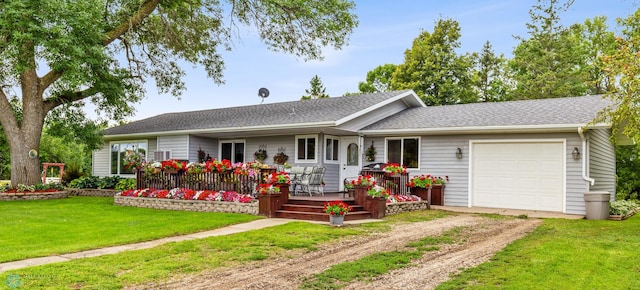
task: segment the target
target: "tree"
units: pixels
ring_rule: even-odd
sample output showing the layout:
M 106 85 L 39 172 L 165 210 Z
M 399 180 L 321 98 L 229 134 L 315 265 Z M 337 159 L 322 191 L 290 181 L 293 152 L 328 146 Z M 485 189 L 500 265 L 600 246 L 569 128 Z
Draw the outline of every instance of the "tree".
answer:
M 473 84 L 478 96 L 480 102 L 487 102 L 504 101 L 509 99 L 511 90 L 505 71 L 506 60 L 502 54 L 500 56 L 496 56 L 489 41 L 487 41 L 484 45 L 480 53 L 477 58 L 476 64 L 476 68 L 474 72 Z
M 393 64 L 385 64 L 379 66 L 372 70 L 367 73 L 366 78 L 366 82 L 360 82 L 358 86 L 361 93 L 365 93 L 386 92 L 392 90 L 391 85 L 391 81 L 394 70 L 395 71 L 397 66 Z
M 348 0 L 314 0 L 308 1 L 286 0 L 232 0 L 223 4 L 216 0 L 187 1 L 183 0 L 50 1 L 28 0 L 5 0 L 0 4 L 0 121 L 9 145 L 11 160 L 11 181 L 13 185 L 38 183 L 40 177 L 39 158 L 28 158 L 28 152 L 32 149 L 38 150 L 45 117 L 50 111 L 65 104 L 78 103 L 88 99 L 104 114 L 117 120 L 132 113 L 132 104 L 140 100 L 145 94 L 143 83 L 149 79 L 154 80 L 160 93 L 179 95 L 184 90 L 183 71 L 178 64 L 180 60 L 203 66 L 209 77 L 216 83 L 222 83 L 223 61 L 218 49 L 231 49 L 233 30 L 239 24 L 255 27 L 260 37 L 270 49 L 293 54 L 305 60 L 321 59 L 321 49 L 328 46 L 340 49 L 345 45 L 349 35 L 357 24 L 356 16 L 352 12 L 356 4 Z M 17 119 L 9 102 L 14 93 L 21 100 L 23 119 Z
M 393 89 L 413 89 L 423 100 L 428 105 L 439 105 L 476 102 L 477 98 L 471 87 L 471 77 L 472 57 L 468 55 L 459 56 L 455 51 L 460 45 L 459 39 L 461 35 L 458 22 L 451 19 L 439 19 L 436 24 L 432 33 L 424 31 L 413 41 L 412 48 L 405 51 L 404 63 L 398 65 L 392 76 L 391 82 Z
M 579 67 L 586 81 L 587 94 L 603 94 L 608 91 L 613 82 L 606 73 L 602 70 L 603 66 L 602 57 L 614 53 L 616 46 L 615 36 L 613 32 L 609 31 L 605 16 L 601 16 L 586 20 L 583 24 L 572 25 L 571 30 L 579 41 L 580 45 L 576 53 L 581 56 Z
M 323 98 L 330 98 L 328 97 L 330 96 L 325 93 L 326 89 L 322 83 L 321 79 L 316 74 L 310 81 L 310 85 L 311 85 L 310 89 L 306 89 L 305 91 L 307 95 L 302 96 L 301 99 L 302 100 L 318 99 Z
M 513 52 L 514 56 L 510 63 L 510 67 L 513 71 L 513 77 L 516 82 L 516 88 L 515 97 L 519 99 L 530 99 L 564 97 L 584 95 L 586 91 L 585 81 L 586 79 L 579 67 L 581 56 L 575 52 L 579 51 L 580 40 L 574 37 L 570 30 L 563 27 L 559 24 L 559 13 L 566 10 L 574 2 L 570 0 L 561 5 L 558 0 L 538 0 L 538 5 L 534 5 L 529 12 L 532 21 L 526 24 L 529 31 L 530 39 L 517 38 L 520 42 Z M 545 7 L 543 2 L 548 2 Z
M 619 20 L 619 24 L 623 27 L 623 36 L 617 37 L 615 43 L 616 47 L 613 53 L 602 57 L 603 69 L 609 79 L 615 81 L 610 87 L 606 95 L 617 106 L 607 108 L 601 112 L 594 122 L 608 121 L 612 123 L 612 136 L 625 135 L 631 139 L 637 144 L 640 144 L 640 33 L 640 8 L 634 14 L 625 19 Z

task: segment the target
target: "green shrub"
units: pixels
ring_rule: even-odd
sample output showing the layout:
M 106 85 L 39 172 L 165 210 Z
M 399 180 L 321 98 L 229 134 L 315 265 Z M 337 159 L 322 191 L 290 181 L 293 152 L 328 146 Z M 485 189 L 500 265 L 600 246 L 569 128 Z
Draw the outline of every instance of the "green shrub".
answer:
M 95 189 L 99 188 L 100 180 L 100 178 L 96 176 L 85 176 L 73 180 L 69 183 L 69 187 L 76 188 L 91 188 Z
M 134 178 L 124 178 L 126 179 L 121 179 L 115 187 L 116 190 L 123 191 L 129 189 L 136 189 L 136 179 Z
M 617 200 L 610 203 L 610 214 L 613 215 L 623 215 L 623 216 L 627 215 L 638 208 L 639 206 L 638 202 L 633 200 Z
M 98 186 L 98 188 L 103 189 L 111 189 L 115 188 L 119 181 L 125 178 L 118 176 L 106 176 L 108 177 L 104 177 L 99 181 Z
M 81 170 L 80 166 L 73 164 L 65 168 L 64 174 L 62 180 L 63 184 L 68 184 L 72 181 L 84 176 L 85 176 L 81 171 Z

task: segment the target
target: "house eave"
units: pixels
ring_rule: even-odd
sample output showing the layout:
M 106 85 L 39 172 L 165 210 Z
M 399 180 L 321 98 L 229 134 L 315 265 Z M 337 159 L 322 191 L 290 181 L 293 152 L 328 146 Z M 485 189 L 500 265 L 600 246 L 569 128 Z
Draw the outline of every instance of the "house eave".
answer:
M 251 126 L 237 127 L 215 128 L 201 129 L 179 130 L 168 131 L 148 132 L 140 133 L 122 134 L 104 135 L 105 140 L 115 139 L 130 138 L 150 137 L 193 134 L 219 134 L 239 132 L 260 132 L 278 130 L 287 130 L 304 128 L 335 127 L 337 122 L 331 121 L 326 122 L 316 122 L 292 124 L 284 124 L 264 126 Z
M 575 132 L 576 128 L 580 127 L 584 127 L 587 129 L 610 128 L 611 126 L 607 124 L 599 123 L 601 124 L 589 125 L 587 128 L 586 124 L 559 124 L 537 125 L 525 125 L 503 126 L 483 126 L 461 127 L 426 128 L 395 129 L 373 130 L 361 130 L 360 133 L 365 136 L 384 135 L 402 135 L 411 134 L 434 135 L 472 134 L 485 134 L 508 133 L 545 133 L 568 132 Z

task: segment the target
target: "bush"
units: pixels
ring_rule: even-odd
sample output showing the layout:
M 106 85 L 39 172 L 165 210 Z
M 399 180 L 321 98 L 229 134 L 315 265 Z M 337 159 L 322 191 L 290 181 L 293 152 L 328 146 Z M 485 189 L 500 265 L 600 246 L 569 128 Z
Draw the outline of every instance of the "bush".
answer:
M 126 178 L 121 180 L 120 180 L 115 187 L 116 190 L 122 191 L 130 189 L 136 189 L 136 179 L 134 178 Z
M 104 177 L 99 181 L 98 186 L 98 188 L 103 189 L 114 189 L 119 182 L 121 180 L 125 178 L 118 176 L 106 176 L 108 177 Z
M 76 165 L 71 165 L 66 168 L 65 169 L 64 174 L 62 180 L 64 184 L 68 184 L 72 181 L 81 177 L 85 176 L 81 171 L 80 167 Z
M 76 188 L 92 188 L 96 189 L 99 188 L 100 180 L 100 178 L 96 176 L 85 176 L 77 179 L 72 180 L 69 184 L 69 187 Z
M 632 199 L 636 199 L 639 197 L 640 187 L 640 152 L 639 145 L 631 145 L 629 146 L 616 146 L 616 173 L 617 177 L 616 188 L 616 200 Z
M 633 200 L 617 200 L 610 203 L 610 214 L 613 215 L 620 215 L 625 216 L 635 211 L 639 206 L 638 202 Z

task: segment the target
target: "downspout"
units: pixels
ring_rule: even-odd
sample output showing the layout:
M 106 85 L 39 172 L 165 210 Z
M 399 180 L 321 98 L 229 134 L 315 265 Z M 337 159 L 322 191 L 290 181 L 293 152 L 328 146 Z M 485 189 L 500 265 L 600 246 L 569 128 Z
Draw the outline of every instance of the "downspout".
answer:
M 587 146 L 587 142 L 583 132 L 583 128 L 582 127 L 578 127 L 578 133 L 582 141 L 582 150 L 583 154 L 582 161 L 582 178 L 586 181 L 590 182 L 590 184 L 592 187 L 595 183 L 595 179 L 591 178 L 587 175 Z

